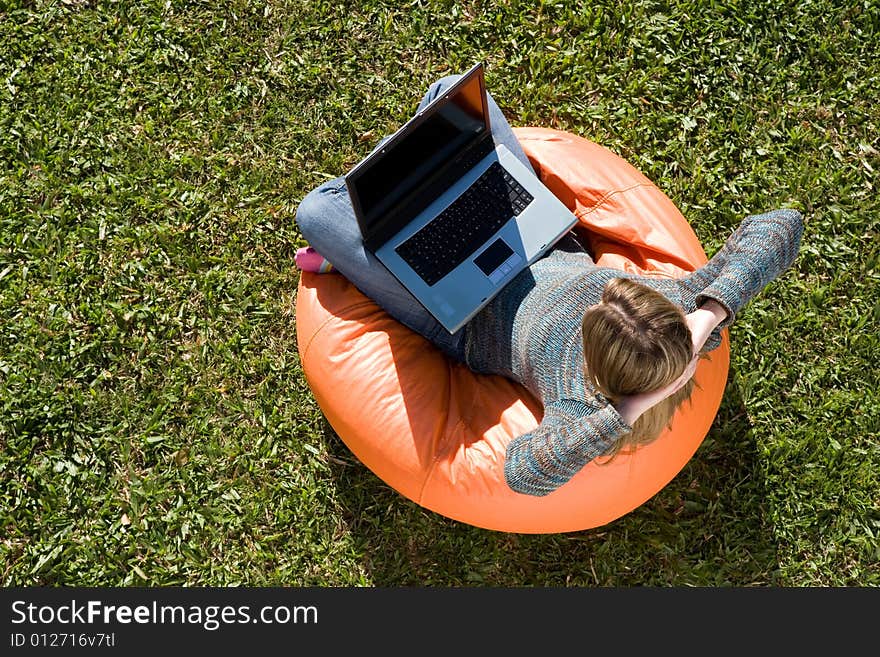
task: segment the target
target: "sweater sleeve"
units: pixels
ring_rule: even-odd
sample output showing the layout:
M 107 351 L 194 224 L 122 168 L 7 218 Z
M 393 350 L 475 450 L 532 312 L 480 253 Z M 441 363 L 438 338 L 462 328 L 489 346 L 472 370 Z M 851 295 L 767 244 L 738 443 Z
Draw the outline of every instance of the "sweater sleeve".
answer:
M 535 430 L 516 438 L 508 445 L 505 462 L 505 475 L 508 485 L 517 492 L 537 496 L 544 496 L 552 492 L 568 481 L 590 461 L 606 452 L 621 436 L 632 431 L 611 404 L 599 407 L 589 405 L 581 401 L 563 398 L 545 406 L 543 421 Z
M 803 230 L 802 214 L 794 210 L 776 210 L 764 214 L 747 216 L 714 257 L 700 269 L 682 279 L 683 287 L 694 296 L 697 308 L 706 300 L 713 299 L 725 308 L 728 316 L 715 330 L 707 343 L 707 348 L 713 348 L 720 343 L 720 331 L 733 322 L 736 314 L 758 293 L 792 264 L 797 255 Z

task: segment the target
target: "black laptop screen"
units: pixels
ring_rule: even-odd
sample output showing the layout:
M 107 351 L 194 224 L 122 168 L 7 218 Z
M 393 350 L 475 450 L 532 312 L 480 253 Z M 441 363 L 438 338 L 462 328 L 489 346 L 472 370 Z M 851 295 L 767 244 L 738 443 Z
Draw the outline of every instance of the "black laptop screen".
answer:
M 450 96 L 436 101 L 436 105 L 429 107 L 424 116 L 416 118 L 379 148 L 381 156 L 367 159 L 350 182 L 352 193 L 360 207 L 362 220 L 368 229 L 382 221 L 390 210 L 406 204 L 424 207 L 433 200 L 430 189 L 436 194 L 445 190 L 445 185 L 430 185 L 445 166 L 458 158 L 484 134 L 488 132 L 488 121 L 484 111 L 484 93 L 480 77 L 475 75 Z M 460 173 L 444 184 L 451 184 Z M 414 194 L 421 197 L 412 203 Z

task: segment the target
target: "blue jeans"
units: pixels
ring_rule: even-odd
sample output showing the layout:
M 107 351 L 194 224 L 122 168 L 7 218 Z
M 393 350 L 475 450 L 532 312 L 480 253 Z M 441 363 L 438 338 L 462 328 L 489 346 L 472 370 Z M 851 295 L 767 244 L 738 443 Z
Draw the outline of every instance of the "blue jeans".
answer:
M 315 249 L 364 294 L 369 297 L 399 322 L 422 335 L 449 356 L 460 361 L 464 361 L 464 328 L 452 335 L 431 315 L 363 245 L 362 238 L 343 177 L 339 177 L 321 185 L 310 192 L 299 205 L 296 212 L 296 222 L 304 238 Z M 497 104 L 490 96 L 489 101 L 490 125 L 495 143 L 504 145 L 532 171 L 532 166 Z M 423 98 L 417 111 L 423 108 L 461 76 L 447 76 L 434 83 Z

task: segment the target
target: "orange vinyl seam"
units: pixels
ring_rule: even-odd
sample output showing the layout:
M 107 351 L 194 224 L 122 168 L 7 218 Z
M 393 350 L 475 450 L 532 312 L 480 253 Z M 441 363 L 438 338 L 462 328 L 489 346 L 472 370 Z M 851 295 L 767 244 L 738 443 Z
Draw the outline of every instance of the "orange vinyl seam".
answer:
M 653 187 L 653 185 L 648 183 L 638 183 L 630 187 L 622 189 L 610 191 L 596 202 L 593 206 L 585 210 L 575 214 L 578 219 L 594 211 L 613 196 L 631 191 L 640 187 Z
M 657 187 L 651 183 L 638 183 L 627 188 L 610 191 L 597 201 L 594 205 L 574 215 L 579 219 L 596 210 L 613 196 L 620 194 L 624 194 L 635 189 L 642 187 Z M 673 279 L 674 277 L 664 272 L 652 272 L 643 274 L 653 278 L 660 278 Z
M 439 462 L 440 458 L 436 453 L 432 459 L 431 467 L 424 478 L 420 488 L 418 503 L 421 504 L 424 497 L 424 492 Z M 476 403 L 476 399 L 474 399 L 470 406 L 468 417 L 461 417 L 454 427 L 453 434 L 472 416 L 474 407 Z M 453 377 L 449 377 L 449 383 L 448 387 L 450 400 L 453 397 L 452 392 L 452 383 Z

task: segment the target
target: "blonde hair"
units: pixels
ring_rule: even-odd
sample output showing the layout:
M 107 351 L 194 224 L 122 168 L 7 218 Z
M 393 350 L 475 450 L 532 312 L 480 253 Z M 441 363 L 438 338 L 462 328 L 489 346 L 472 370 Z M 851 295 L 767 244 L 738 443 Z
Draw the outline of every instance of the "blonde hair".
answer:
M 663 387 L 679 377 L 692 359 L 692 340 L 683 310 L 658 292 L 646 286 L 625 278 L 616 278 L 608 282 L 603 290 L 602 303 L 588 308 L 582 319 L 582 328 L 585 376 L 612 404 L 620 397 L 653 391 Z M 669 426 L 677 409 L 692 393 L 695 384 L 692 378 L 686 385 L 646 411 L 634 422 L 633 431 L 622 438 L 604 455 L 612 457 L 623 450 L 630 450 L 653 441 Z

